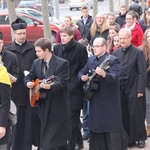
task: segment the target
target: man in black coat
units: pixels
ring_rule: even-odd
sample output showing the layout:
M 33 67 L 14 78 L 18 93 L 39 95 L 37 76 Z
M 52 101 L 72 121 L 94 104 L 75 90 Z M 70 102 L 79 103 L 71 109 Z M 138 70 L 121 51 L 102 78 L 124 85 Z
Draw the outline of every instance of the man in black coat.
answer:
M 37 145 L 39 144 L 39 137 L 38 133 L 40 126 L 40 122 L 37 116 L 37 120 L 36 125 L 35 127 L 34 125 L 34 121 L 32 117 L 33 113 L 37 111 L 38 111 L 38 107 L 31 109 L 29 102 L 29 98 L 28 91 L 24 84 L 23 80 L 25 75 L 24 76 L 24 71 L 30 71 L 33 62 L 36 57 L 34 46 L 30 42 L 26 40 L 26 27 L 27 25 L 25 21 L 21 19 L 17 19 L 11 24 L 12 30 L 13 28 L 13 33 L 15 40 L 11 43 L 6 46 L 5 45 L 4 51 L 9 51 L 15 54 L 17 57 L 19 72 L 19 78 L 18 78 L 16 83 L 13 84 L 12 93 L 12 99 L 15 103 L 17 106 L 17 114 L 18 120 L 16 125 L 14 126 L 12 136 L 12 150 L 31 150 L 32 146 L 32 144 Z M 37 131 L 33 133 L 32 125 L 33 126 L 35 131 L 38 124 L 38 129 Z M 38 135 L 35 135 L 35 139 L 31 137 L 35 134 L 34 133 Z M 36 139 L 35 141 L 33 140 Z
M 139 0 L 134 0 L 133 4 L 131 6 L 130 4 L 129 11 L 132 10 L 138 13 L 140 17 L 143 13 L 142 7 L 139 3 Z
M 0 31 L 0 57 L 2 61 L 4 64 L 4 65 L 7 69 L 8 73 L 9 73 L 15 77 L 16 78 L 9 78 L 11 79 L 11 83 L 16 82 L 16 81 L 18 77 L 18 69 L 17 58 L 15 54 L 9 51 L 4 50 L 3 37 L 2 33 Z
M 146 108 L 145 110 L 146 104 L 145 96 L 146 78 L 146 62 L 144 56 L 143 51 L 138 48 L 133 46 L 131 43 L 131 31 L 128 29 L 124 28 L 119 31 L 119 39 L 121 46 L 118 50 L 114 51 L 113 55 L 120 59 L 121 67 L 120 80 L 121 86 L 120 84 L 121 94 L 122 115 L 123 121 L 123 125 L 129 137 L 129 145 L 134 145 L 137 140 L 138 142 L 138 147 L 141 148 L 145 147 L 145 140 L 147 139 L 146 135 L 145 122 L 145 114 Z
M 10 126 L 8 120 L 9 111 L 10 105 L 10 93 L 11 89 L 10 87 L 11 85 L 8 73 L 6 69 L 3 65 L 0 59 L 0 150 L 6 150 L 6 144 L 10 143 L 9 142 L 9 136 Z
M 81 19 L 79 19 L 76 23 L 77 27 L 78 25 L 78 30 L 79 30 L 82 37 L 83 38 L 87 38 L 87 32 L 90 28 L 93 22 L 93 20 L 92 16 L 89 15 L 89 11 L 87 6 L 83 6 L 81 9 L 81 13 L 82 13 Z
M 89 122 L 90 136 L 90 150 L 101 150 L 99 149 L 108 150 L 125 150 L 128 146 L 127 142 L 127 138 L 123 130 L 121 112 L 120 95 L 119 91 L 120 87 L 119 77 L 120 73 L 120 63 L 117 57 L 111 56 L 107 53 L 107 43 L 105 39 L 100 37 L 94 40 L 93 44 L 94 56 L 93 56 L 89 58 L 87 63 L 84 67 L 79 73 L 79 79 L 84 83 L 89 80 L 89 76 L 88 75 L 90 71 L 93 72 L 92 75 L 95 74 L 93 81 L 92 83 L 91 81 L 91 90 L 87 92 L 92 92 L 92 96 L 90 100 Z M 124 135 L 124 139 L 120 137 Z M 92 87 L 97 87 L 95 90 Z
M 33 63 L 33 65 L 29 74 L 25 77 L 24 81 L 28 88 L 32 89 L 34 86 L 34 82 L 31 81 L 37 79 L 41 80 L 46 79 L 48 80 L 50 76 L 56 76 L 56 81 L 55 79 L 52 83 L 48 83 L 40 82 L 40 96 L 45 93 L 45 97 L 43 97 L 39 99 L 40 103 L 40 117 L 41 121 L 40 142 L 40 150 L 67 150 L 68 131 L 69 129 L 69 94 L 68 90 L 69 72 L 69 62 L 65 60 L 54 55 L 51 50 L 51 44 L 50 40 L 42 38 L 40 39 L 39 39 L 34 43 L 35 47 L 36 53 L 38 57 Z
M 127 6 L 125 5 L 121 5 L 120 8 L 120 12 L 118 16 L 116 17 L 115 22 L 119 24 L 121 28 L 125 23 L 125 22 L 127 11 Z
M 69 61 L 70 65 L 70 75 L 69 84 L 70 102 L 70 133 L 69 146 L 70 146 L 69 150 L 73 150 L 75 149 L 75 145 L 77 142 L 77 138 L 80 133 L 81 135 L 80 128 L 80 112 L 83 106 L 83 102 L 82 99 L 83 93 L 82 86 L 79 81 L 78 78 L 78 72 L 83 68 L 87 61 L 88 56 L 87 54 L 86 47 L 82 44 L 78 42 L 73 39 L 73 29 L 70 27 L 65 27 L 60 29 L 61 41 L 61 43 L 54 46 L 54 54 Z
M 9 51 L 5 50 L 4 51 L 3 36 L 1 32 L 0 33 L 0 57 L 2 61 L 3 62 L 5 67 L 6 67 L 9 74 L 10 78 L 12 84 L 16 82 L 18 78 L 18 70 L 19 72 L 18 67 L 17 58 L 15 54 Z M 10 139 L 10 142 L 7 147 L 8 147 L 7 149 L 9 150 L 10 149 L 11 141 Z M 10 133 L 11 135 L 11 132 Z

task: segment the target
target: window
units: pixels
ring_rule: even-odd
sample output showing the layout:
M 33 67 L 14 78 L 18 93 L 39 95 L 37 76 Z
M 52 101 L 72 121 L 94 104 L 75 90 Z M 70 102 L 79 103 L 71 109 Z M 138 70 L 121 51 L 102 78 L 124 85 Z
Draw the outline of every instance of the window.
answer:
M 7 15 L 3 16 L 0 16 L 0 24 L 9 24 L 9 19 Z
M 20 18 L 24 20 L 26 20 L 24 21 L 28 24 L 26 25 L 33 25 L 34 24 L 32 19 L 29 18 L 25 16 L 21 16 L 17 17 Z

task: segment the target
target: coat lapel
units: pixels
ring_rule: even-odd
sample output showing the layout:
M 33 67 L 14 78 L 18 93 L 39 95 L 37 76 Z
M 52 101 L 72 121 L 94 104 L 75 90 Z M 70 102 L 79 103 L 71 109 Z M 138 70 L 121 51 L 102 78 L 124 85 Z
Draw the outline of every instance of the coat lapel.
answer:
M 45 77 L 47 78 L 52 75 L 54 75 L 56 66 L 56 60 L 54 55 L 52 55 L 52 57 L 49 63 L 49 67 L 46 73 Z

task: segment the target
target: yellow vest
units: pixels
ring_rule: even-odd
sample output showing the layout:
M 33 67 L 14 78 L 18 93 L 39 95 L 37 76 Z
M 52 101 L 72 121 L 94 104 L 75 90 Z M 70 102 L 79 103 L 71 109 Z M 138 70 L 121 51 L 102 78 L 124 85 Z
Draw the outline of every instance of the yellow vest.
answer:
M 12 86 L 10 80 L 7 70 L 3 65 L 1 68 L 0 66 L 0 83 L 2 83 L 10 85 L 10 88 Z

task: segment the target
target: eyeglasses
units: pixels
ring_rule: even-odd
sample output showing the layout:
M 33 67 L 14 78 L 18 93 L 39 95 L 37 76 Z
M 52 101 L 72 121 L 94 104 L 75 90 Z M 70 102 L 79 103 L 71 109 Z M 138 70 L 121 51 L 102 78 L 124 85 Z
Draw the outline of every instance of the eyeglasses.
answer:
M 26 33 L 27 32 L 20 33 L 14 32 L 19 36 L 24 35 L 25 37 Z
M 96 45 L 92 46 L 93 50 L 95 48 L 103 47 L 105 45 Z
M 126 38 L 119 38 L 119 40 L 126 40 L 130 38 L 128 37 Z
M 132 18 L 126 18 L 126 20 L 135 20 Z

